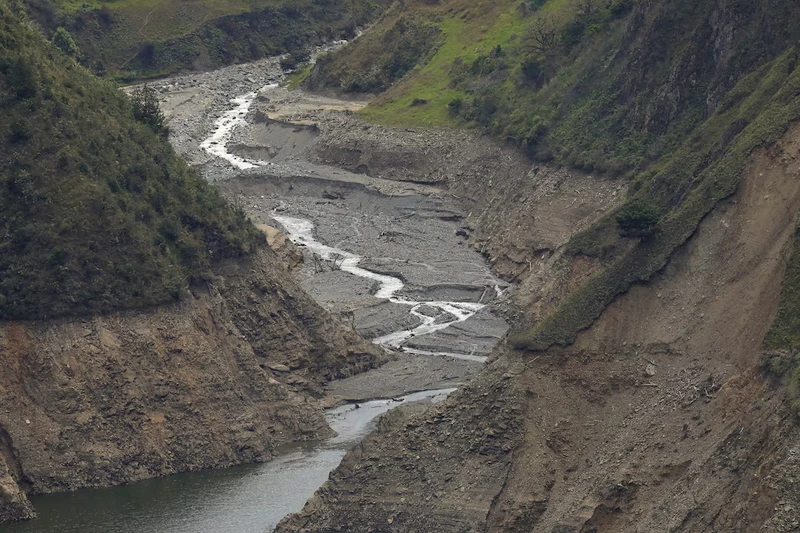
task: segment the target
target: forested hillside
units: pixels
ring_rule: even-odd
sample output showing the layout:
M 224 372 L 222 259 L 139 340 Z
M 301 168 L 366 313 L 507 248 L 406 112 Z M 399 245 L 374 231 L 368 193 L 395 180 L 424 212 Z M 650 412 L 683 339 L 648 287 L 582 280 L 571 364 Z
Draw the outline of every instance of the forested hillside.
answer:
M 22 4 L 48 37 L 65 32 L 76 42 L 79 62 L 99 75 L 109 75 L 126 80 L 165 75 L 181 70 L 208 69 L 285 53 L 336 40 L 353 38 L 358 28 L 375 18 L 389 2 L 385 0 L 372 1 L 362 0 L 258 0 L 253 2 L 209 0 L 191 1 L 136 0 L 75 2 L 70 0 L 23 0 Z
M 232 209 L 176 155 L 166 140 L 146 123 L 136 120 L 130 100 L 114 85 L 100 81 L 55 46 L 46 42 L 2 1 L 0 11 L 0 131 L 4 147 L 0 159 L 0 319 L 49 317 L 66 314 L 104 312 L 114 309 L 147 306 L 179 299 L 187 286 L 209 276 L 213 261 L 248 254 L 264 240 L 243 214 Z

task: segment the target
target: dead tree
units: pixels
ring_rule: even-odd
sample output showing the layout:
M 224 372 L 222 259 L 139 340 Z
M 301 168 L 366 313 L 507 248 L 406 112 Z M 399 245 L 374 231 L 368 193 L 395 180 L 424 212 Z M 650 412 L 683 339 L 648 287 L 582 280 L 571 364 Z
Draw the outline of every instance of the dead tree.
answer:
M 545 53 L 552 49 L 558 43 L 558 27 L 552 14 L 546 13 L 536 16 L 528 27 L 524 39 L 524 43 L 529 50 Z

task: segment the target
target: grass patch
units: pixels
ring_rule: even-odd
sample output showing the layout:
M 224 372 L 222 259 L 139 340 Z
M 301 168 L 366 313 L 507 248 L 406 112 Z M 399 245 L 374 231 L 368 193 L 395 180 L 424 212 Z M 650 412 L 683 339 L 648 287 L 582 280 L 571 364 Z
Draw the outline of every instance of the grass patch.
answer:
M 765 347 L 770 350 L 787 350 L 800 353 L 800 227 L 796 230 L 792 245 L 792 249 L 788 260 L 786 272 L 784 276 L 779 306 L 777 315 L 765 340 Z
M 308 63 L 296 70 L 288 76 L 286 87 L 291 90 L 295 89 L 301 86 L 305 81 L 308 77 L 312 70 L 314 65 L 312 63 Z
M 800 227 L 797 228 L 792 242 L 782 286 L 777 315 L 765 339 L 764 345 L 766 353 L 762 361 L 762 368 L 769 374 L 781 380 L 787 387 L 790 405 L 798 422 L 800 422 Z

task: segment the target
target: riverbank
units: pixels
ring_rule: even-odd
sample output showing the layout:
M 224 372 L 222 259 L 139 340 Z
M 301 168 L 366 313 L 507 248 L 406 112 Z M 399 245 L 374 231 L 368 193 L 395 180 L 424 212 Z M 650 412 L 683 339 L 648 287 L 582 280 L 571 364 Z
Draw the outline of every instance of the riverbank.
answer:
M 0 527 L 2 533 L 199 533 L 262 533 L 272 530 L 284 516 L 301 508 L 339 463 L 347 451 L 371 431 L 377 417 L 400 405 L 408 405 L 411 410 L 423 409 L 430 405 L 439 403 L 453 389 L 444 389 L 419 393 L 393 399 L 369 401 L 358 405 L 344 405 L 327 411 L 324 417 L 337 436 L 326 440 L 292 444 L 281 447 L 276 458 L 268 462 L 230 468 L 187 473 L 149 480 L 137 484 L 109 489 L 82 490 L 74 493 L 48 495 L 32 498 L 40 517 L 34 521 Z

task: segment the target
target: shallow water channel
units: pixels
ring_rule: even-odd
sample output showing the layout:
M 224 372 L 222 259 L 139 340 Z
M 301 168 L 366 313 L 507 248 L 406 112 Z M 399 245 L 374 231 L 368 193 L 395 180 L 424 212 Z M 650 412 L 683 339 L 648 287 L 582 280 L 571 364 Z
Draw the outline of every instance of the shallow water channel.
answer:
M 40 496 L 31 499 L 40 518 L 30 522 L 0 527 L 0 532 L 7 533 L 263 533 L 271 531 L 284 516 L 299 510 L 338 465 L 348 449 L 370 432 L 376 417 L 405 402 L 418 401 L 441 402 L 454 388 L 411 394 L 402 398 L 403 402 L 380 400 L 343 406 L 327 411 L 326 418 L 338 436 L 322 442 L 306 443 L 281 448 L 279 457 L 267 463 L 225 469 L 182 474 L 145 481 L 134 485 L 107 489 L 84 490 L 72 493 Z

